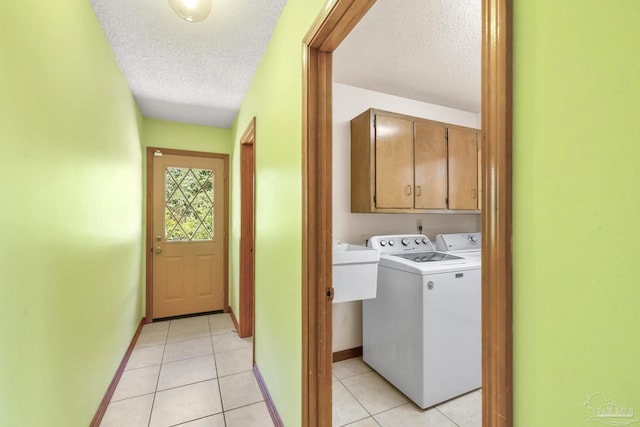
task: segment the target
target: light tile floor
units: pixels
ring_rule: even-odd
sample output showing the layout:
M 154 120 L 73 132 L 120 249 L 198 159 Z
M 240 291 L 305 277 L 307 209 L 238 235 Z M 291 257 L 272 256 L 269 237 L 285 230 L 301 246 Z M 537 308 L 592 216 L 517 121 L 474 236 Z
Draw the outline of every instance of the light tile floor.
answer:
M 421 409 L 362 361 L 361 357 L 333 363 L 333 426 L 368 427 L 397 427 L 402 426 L 413 427 L 417 426 L 434 427 L 481 427 L 481 390 L 474 391 L 426 410 Z
M 261 392 L 252 370 L 252 339 L 240 339 L 228 314 L 209 315 L 145 324 L 101 423 L 101 427 L 164 427 L 180 425 L 186 427 L 264 427 L 273 425 Z
M 215 314 L 160 322 L 144 325 L 141 333 L 101 423 L 101 427 L 167 427 L 171 426 L 198 427 L 273 427 L 269 413 L 252 370 L 252 339 L 239 339 L 229 314 Z M 367 365 L 358 357 L 333 364 L 333 425 L 360 427 L 378 426 L 481 427 L 481 390 L 475 391 L 427 410 L 421 410 Z

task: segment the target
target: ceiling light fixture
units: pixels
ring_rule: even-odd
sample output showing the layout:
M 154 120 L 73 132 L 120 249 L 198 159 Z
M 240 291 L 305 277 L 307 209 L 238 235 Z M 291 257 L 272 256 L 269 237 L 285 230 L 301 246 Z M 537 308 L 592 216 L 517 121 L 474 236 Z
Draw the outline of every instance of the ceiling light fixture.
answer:
M 212 0 L 168 0 L 171 7 L 178 16 L 189 22 L 198 22 L 204 20 L 209 15 L 212 5 Z

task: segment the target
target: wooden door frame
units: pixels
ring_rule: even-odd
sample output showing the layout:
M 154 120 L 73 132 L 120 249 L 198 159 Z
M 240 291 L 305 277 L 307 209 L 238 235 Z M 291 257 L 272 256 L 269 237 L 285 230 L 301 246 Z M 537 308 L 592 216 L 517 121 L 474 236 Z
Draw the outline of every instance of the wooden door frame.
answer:
M 239 272 L 239 304 L 240 308 L 239 319 L 239 336 L 243 338 L 253 336 L 254 322 L 255 269 L 255 188 L 255 133 L 256 121 L 254 117 L 240 139 L 241 147 L 240 163 L 241 185 L 240 225 Z M 245 187 L 251 183 L 251 191 L 248 195 Z M 250 170 L 246 170 L 246 160 L 249 164 Z
M 146 281 L 145 285 L 146 295 L 146 308 L 144 322 L 150 324 L 153 320 L 153 187 L 154 181 L 153 176 L 154 154 L 157 150 L 164 154 L 199 157 L 216 158 L 224 160 L 224 186 L 225 190 L 224 203 L 225 203 L 223 228 L 224 232 L 223 240 L 224 254 L 223 252 L 224 308 L 225 313 L 229 311 L 228 298 L 228 268 L 229 252 L 228 248 L 229 200 L 229 155 L 225 154 L 193 151 L 170 149 L 155 147 L 147 147 L 146 152 L 146 246 Z
M 312 26 L 304 39 L 303 78 L 303 157 L 302 338 L 302 425 L 310 427 L 330 426 L 332 421 L 331 394 L 331 309 L 331 300 L 326 296 L 331 284 L 332 199 L 332 80 L 331 75 L 332 53 L 375 2 L 375 0 L 332 0 Z M 512 366 L 511 235 L 512 219 L 511 215 L 512 71 L 512 0 L 482 0 L 482 176 L 484 187 L 482 202 L 483 263 L 482 280 L 482 314 L 483 330 L 482 347 L 483 427 L 511 427 L 513 423 Z

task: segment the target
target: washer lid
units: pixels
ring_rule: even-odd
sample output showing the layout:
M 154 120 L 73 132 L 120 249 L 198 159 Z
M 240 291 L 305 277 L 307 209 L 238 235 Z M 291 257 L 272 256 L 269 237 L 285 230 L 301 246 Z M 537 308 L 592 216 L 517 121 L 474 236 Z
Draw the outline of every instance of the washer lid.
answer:
M 436 250 L 445 252 L 466 251 L 477 251 L 481 250 L 481 232 L 472 232 L 469 233 L 440 234 L 436 236 Z

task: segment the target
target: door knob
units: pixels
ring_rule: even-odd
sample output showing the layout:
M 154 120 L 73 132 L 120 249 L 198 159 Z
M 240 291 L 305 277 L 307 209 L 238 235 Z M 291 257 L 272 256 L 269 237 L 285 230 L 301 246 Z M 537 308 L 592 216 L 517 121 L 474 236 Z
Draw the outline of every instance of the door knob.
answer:
M 162 252 L 162 248 L 158 246 L 157 248 L 156 246 L 154 250 L 155 254 L 160 254 Z

